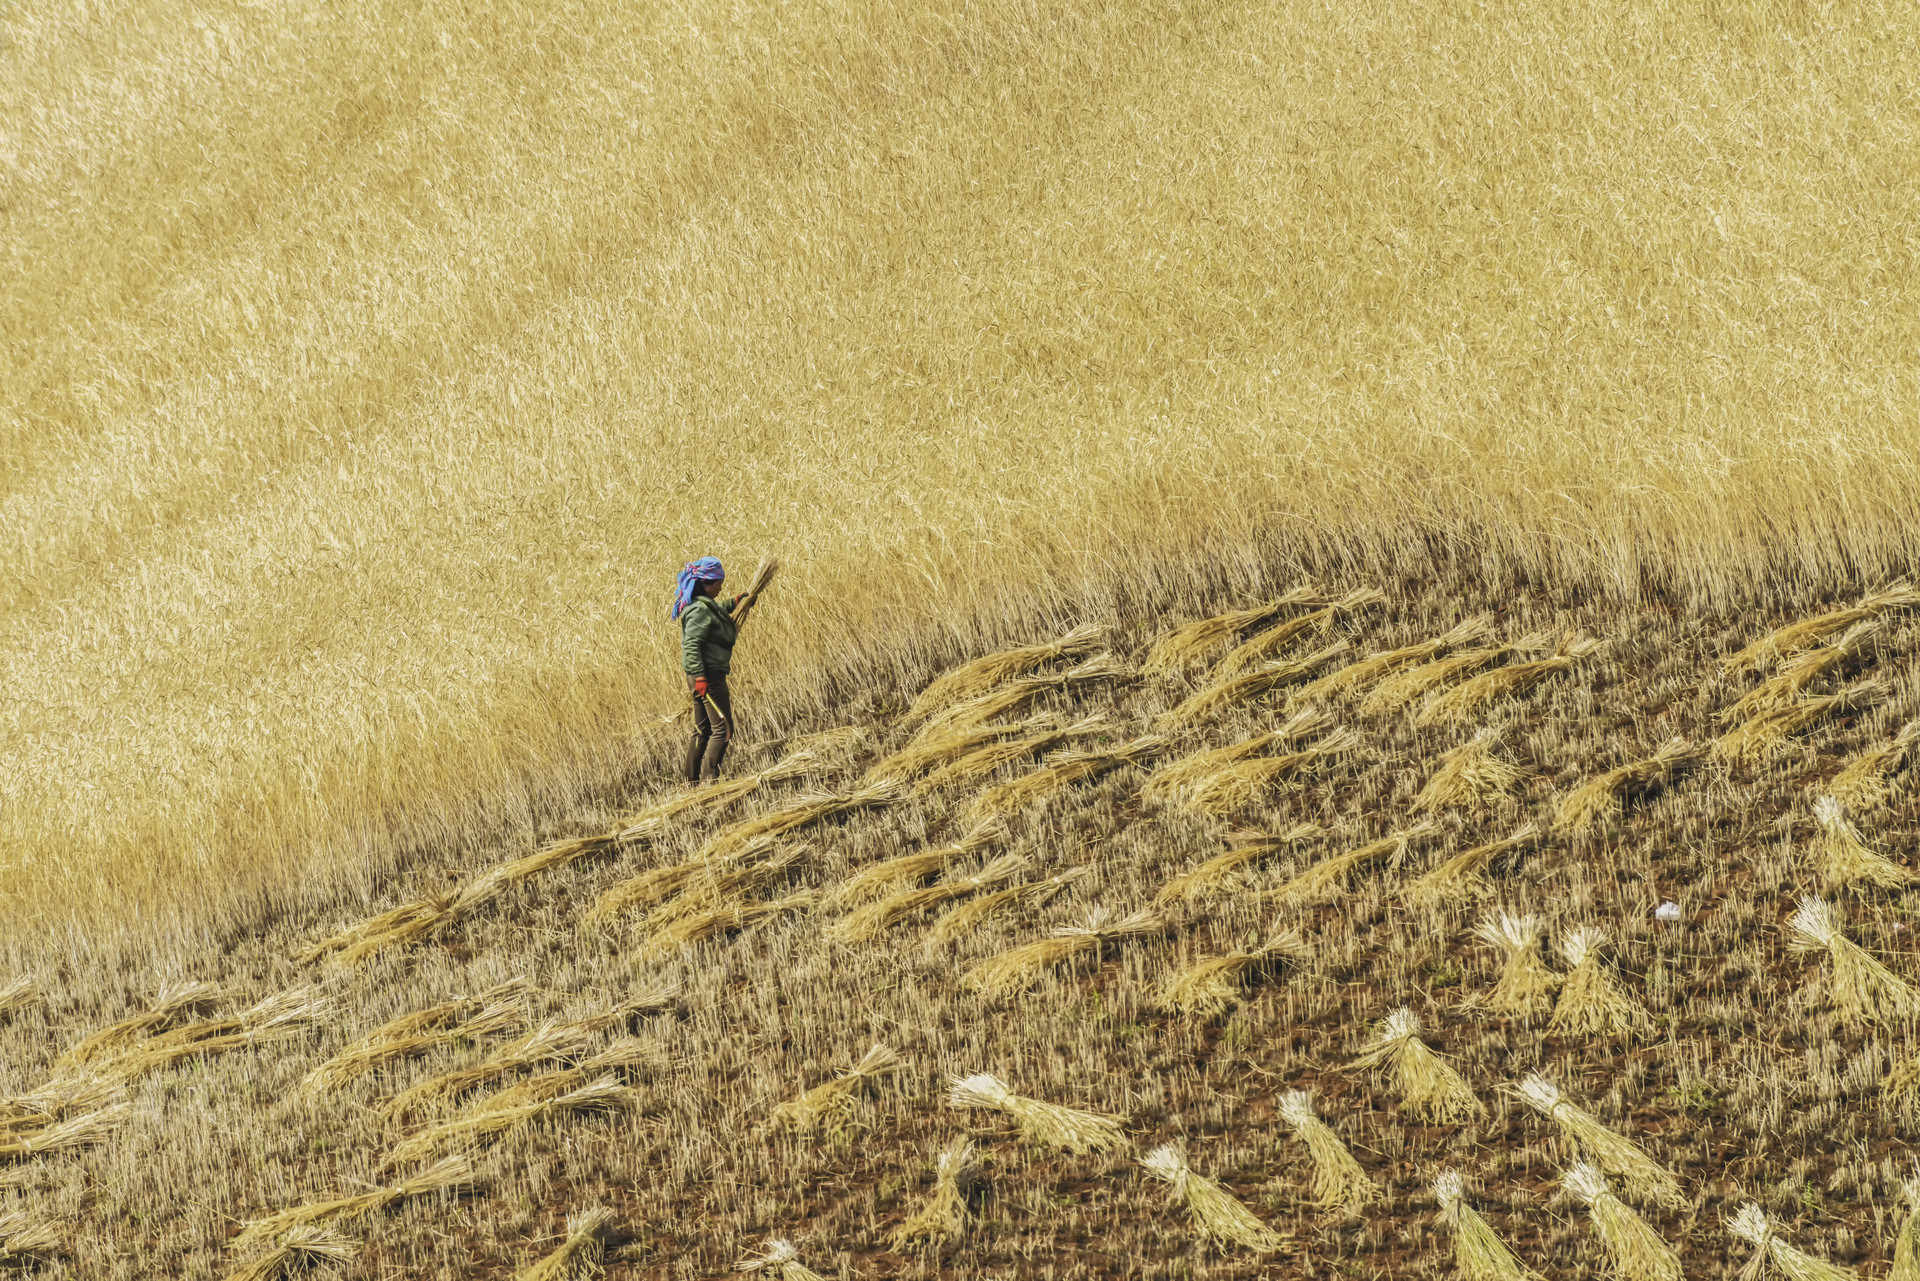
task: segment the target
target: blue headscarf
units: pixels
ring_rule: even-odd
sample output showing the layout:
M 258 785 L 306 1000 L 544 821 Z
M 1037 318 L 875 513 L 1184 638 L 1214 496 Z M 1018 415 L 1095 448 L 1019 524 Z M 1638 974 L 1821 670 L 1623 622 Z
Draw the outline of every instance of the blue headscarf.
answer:
M 693 601 L 697 583 L 703 581 L 717 581 L 724 578 L 724 571 L 721 561 L 709 555 L 687 564 L 679 574 L 675 598 L 670 614 L 671 619 L 679 619 L 682 613 Z

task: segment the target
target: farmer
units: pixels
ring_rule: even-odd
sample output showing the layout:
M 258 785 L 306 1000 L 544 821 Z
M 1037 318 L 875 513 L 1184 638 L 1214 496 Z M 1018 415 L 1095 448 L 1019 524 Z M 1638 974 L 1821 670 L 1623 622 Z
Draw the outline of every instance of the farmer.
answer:
M 715 780 L 736 728 L 727 681 L 732 651 L 737 633 L 736 612 L 751 596 L 721 598 L 718 594 L 726 575 L 719 559 L 706 556 L 686 565 L 678 577 L 678 588 L 670 617 L 680 620 L 683 638 L 682 665 L 694 703 L 694 729 L 683 768 L 688 784 Z

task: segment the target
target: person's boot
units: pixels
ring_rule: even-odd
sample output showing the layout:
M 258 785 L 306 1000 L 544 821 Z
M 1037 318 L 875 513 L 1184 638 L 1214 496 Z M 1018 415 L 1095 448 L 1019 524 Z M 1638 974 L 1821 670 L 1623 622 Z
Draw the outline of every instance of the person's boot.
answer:
M 690 741 L 683 769 L 684 780 L 690 785 L 697 785 L 701 780 L 703 750 L 708 746 L 697 733 Z M 719 741 L 716 735 L 714 741 Z
M 715 781 L 718 777 L 720 769 L 728 748 L 730 736 L 723 733 L 715 733 L 706 748 L 705 756 L 700 768 L 700 779 L 703 783 Z

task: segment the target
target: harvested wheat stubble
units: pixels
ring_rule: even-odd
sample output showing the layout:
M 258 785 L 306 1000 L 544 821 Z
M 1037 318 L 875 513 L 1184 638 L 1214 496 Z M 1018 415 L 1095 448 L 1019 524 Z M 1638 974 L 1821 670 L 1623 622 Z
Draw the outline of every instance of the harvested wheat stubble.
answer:
M 1200 689 L 1162 716 L 1162 722 L 1171 725 L 1185 725 L 1219 713 L 1270 693 L 1307 680 L 1350 649 L 1349 642 L 1342 640 L 1304 658 L 1273 663 L 1246 673 L 1227 676 Z
M 1757 1204 L 1746 1202 L 1727 1223 L 1728 1232 L 1754 1246 L 1755 1256 L 1740 1272 L 1742 1281 L 1756 1281 L 1767 1274 L 1769 1265 L 1788 1281 L 1858 1281 L 1857 1273 L 1804 1253 L 1779 1238 L 1766 1215 Z
M 1142 672 L 1150 674 L 1175 671 L 1203 662 L 1208 654 L 1224 646 L 1240 634 L 1264 623 L 1291 606 L 1324 602 L 1324 594 L 1311 583 L 1296 586 L 1281 596 L 1262 605 L 1201 620 L 1176 628 L 1156 640 L 1142 666 Z
M 308 1075 L 301 1089 L 310 1099 L 341 1088 L 353 1080 L 384 1065 L 424 1054 L 438 1046 L 464 1039 L 475 1039 L 520 1029 L 524 1021 L 524 1004 L 531 987 L 524 978 L 516 978 L 472 997 L 464 997 L 396 1018 L 362 1037 Z
M 13 1128 L 0 1132 L 0 1160 L 15 1160 L 90 1147 L 103 1141 L 118 1127 L 132 1117 L 132 1107 L 124 1103 L 118 1103 L 48 1124 Z
M 1270 1253 L 1281 1248 L 1286 1239 L 1262 1222 L 1231 1193 L 1214 1181 L 1199 1175 L 1192 1170 L 1180 1145 L 1169 1143 L 1156 1148 L 1139 1162 L 1154 1177 L 1169 1183 L 1171 1200 L 1185 1206 L 1201 1236 L 1240 1245 L 1259 1253 Z
M 939 875 L 955 864 L 978 855 L 1007 837 L 1007 827 L 1002 820 L 991 818 L 977 823 L 957 842 L 951 845 L 899 856 L 861 868 L 829 891 L 828 902 L 835 906 L 851 905 L 888 894 L 902 885 Z
M 1385 595 L 1373 588 L 1357 590 L 1328 606 L 1303 616 L 1288 620 L 1254 636 L 1231 651 L 1221 663 L 1219 669 L 1223 675 L 1243 671 L 1255 664 L 1271 660 L 1287 647 L 1307 634 L 1322 632 L 1341 615 L 1384 602 Z
M 843 794 L 813 793 L 801 796 L 786 806 L 723 828 L 708 841 L 701 851 L 701 856 L 710 859 L 723 857 L 761 840 L 771 839 L 843 814 L 890 806 L 904 798 L 898 784 L 884 780 Z
M 1494 890 L 1486 873 L 1493 863 L 1503 855 L 1531 846 L 1541 835 L 1536 825 L 1529 823 L 1508 837 L 1471 848 L 1442 862 L 1416 880 L 1406 891 L 1406 900 L 1421 907 L 1437 907 L 1463 899 L 1486 896 Z
M 1561 940 L 1561 951 L 1570 968 L 1561 982 L 1560 995 L 1548 1024 L 1550 1034 L 1580 1036 L 1625 1036 L 1647 1029 L 1653 1020 L 1644 1008 L 1621 988 L 1617 980 L 1603 964 L 1599 951 L 1605 942 L 1605 933 L 1591 927 L 1569 931 Z
M 871 1047 L 851 1069 L 775 1107 L 771 1119 L 774 1125 L 789 1128 L 800 1134 L 810 1134 L 826 1121 L 851 1115 L 859 1095 L 882 1078 L 904 1070 L 905 1065 L 891 1048 L 882 1043 Z
M 32 1007 L 45 1004 L 45 998 L 37 982 L 29 976 L 22 975 L 0 985 L 0 1018 L 6 1018 Z
M 1852 885 L 1863 885 L 1887 889 L 1901 888 L 1913 882 L 1913 873 L 1867 847 L 1858 829 L 1846 816 L 1844 806 L 1831 795 L 1816 799 L 1814 811 L 1819 833 L 1816 843 L 1818 869 L 1823 889 L 1832 890 Z
M 1311 1092 L 1289 1091 L 1280 1096 L 1276 1105 L 1279 1116 L 1307 1146 L 1313 1168 L 1311 1195 L 1316 1204 L 1325 1208 L 1353 1212 L 1383 1198 L 1384 1193 L 1359 1164 L 1337 1133 L 1315 1114 Z
M 1699 765 L 1706 758 L 1706 749 L 1691 744 L 1679 736 L 1662 743 L 1652 756 L 1617 767 L 1581 785 L 1560 802 L 1556 809 L 1552 827 L 1559 832 L 1580 833 L 1618 817 L 1626 796 L 1649 794 L 1669 785 Z
M 1512 643 L 1454 650 L 1423 664 L 1397 671 L 1378 683 L 1360 702 L 1359 709 L 1363 714 L 1373 715 L 1394 711 L 1407 706 L 1436 690 L 1453 685 L 1519 652 L 1535 651 L 1548 643 L 1544 636 L 1530 635 Z
M 1028 675 L 1049 662 L 1088 654 L 1101 644 L 1110 629 L 1103 624 L 1087 624 L 1077 627 L 1053 642 L 1013 648 L 971 660 L 946 672 L 923 689 L 901 720 L 905 724 L 914 724 L 950 706 L 976 698 L 1004 682 Z
M 1738 670 L 1759 665 L 1818 644 L 1827 637 L 1888 612 L 1920 606 L 1920 593 L 1904 581 L 1864 597 L 1856 606 L 1831 612 L 1779 628 L 1723 660 L 1722 665 L 1729 670 Z
M 1036 908 L 1043 906 L 1070 884 L 1088 875 L 1090 868 L 1072 867 L 1038 881 L 1026 883 L 976 897 L 949 910 L 934 925 L 932 935 L 939 942 L 951 942 L 970 932 L 997 914 L 1015 907 Z
M 1541 1281 L 1537 1274 L 1526 1268 L 1498 1236 L 1482 1216 L 1464 1201 L 1464 1181 L 1456 1171 L 1445 1171 L 1435 1178 L 1431 1188 L 1440 1208 L 1440 1221 L 1452 1229 L 1456 1270 L 1463 1281 Z
M 1411 1009 L 1403 1007 L 1388 1015 L 1368 1046 L 1351 1061 L 1352 1068 L 1386 1067 L 1407 1111 L 1439 1124 L 1452 1123 L 1485 1113 L 1485 1108 L 1459 1073 L 1421 1039 L 1421 1024 Z
M 967 1189 L 976 1176 L 975 1148 L 970 1139 L 963 1136 L 953 1139 L 936 1159 L 934 1184 L 922 1205 L 888 1236 L 889 1248 L 898 1252 L 922 1245 L 935 1251 L 959 1241 L 965 1231 L 969 1215 Z
M 1026 868 L 1029 864 L 1022 855 L 1005 855 L 970 874 L 941 881 L 933 885 L 905 890 L 860 908 L 827 927 L 826 936 L 843 943 L 856 943 L 874 938 L 897 922 L 924 911 L 974 895 L 1003 882 Z
M 1274 731 L 1256 735 L 1236 743 L 1195 753 L 1164 765 L 1155 770 L 1141 790 L 1144 795 L 1162 797 L 1174 794 L 1201 781 L 1220 767 L 1240 761 L 1273 747 L 1294 742 L 1332 728 L 1332 719 L 1322 712 L 1307 710 L 1295 714 Z
M 1777 673 L 1744 695 L 1722 714 L 1727 719 L 1739 719 L 1764 710 L 1785 705 L 1804 694 L 1807 688 L 1821 677 L 1859 656 L 1882 627 L 1876 619 L 1854 625 L 1834 644 L 1809 651 L 1790 661 Z
M 885 780 L 903 781 L 911 779 L 975 749 L 1039 727 L 1045 723 L 1043 718 L 1006 725 L 975 725 L 953 728 L 950 732 L 922 741 L 917 740 L 871 767 L 863 776 L 862 782 L 873 783 Z
M 976 814 L 987 816 L 1015 811 L 1044 801 L 1071 786 L 1154 757 L 1166 749 L 1169 740 L 1157 735 L 1146 735 L 1108 749 L 1058 753 L 1039 769 L 989 789 L 977 798 L 972 808 Z
M 1910 765 L 1915 744 L 1920 742 L 1920 719 L 1907 722 L 1892 741 L 1862 751 L 1847 764 L 1828 786 L 1830 794 L 1845 804 L 1863 808 L 1887 802 L 1892 792 L 1891 777 Z
M 369 1216 L 402 1202 L 424 1196 L 466 1190 L 477 1185 L 473 1164 L 464 1156 L 454 1156 L 443 1159 L 417 1173 L 390 1186 L 375 1188 L 366 1192 L 302 1204 L 244 1224 L 232 1243 L 235 1248 L 278 1237 L 298 1227 L 327 1227 Z
M 477 1145 L 497 1140 L 509 1132 L 541 1121 L 580 1113 L 623 1109 L 636 1104 L 638 1092 L 623 1084 L 617 1076 L 608 1075 L 551 1098 L 517 1098 L 514 1103 L 501 1105 L 485 1099 L 456 1119 L 428 1127 L 397 1145 L 383 1164 L 383 1169 L 420 1160 L 445 1147 Z
M 811 910 L 819 905 L 818 891 L 806 888 L 776 900 L 724 906 L 680 917 L 648 937 L 640 949 L 643 956 L 668 956 L 686 946 L 724 934 L 735 933 L 786 914 Z
M 1677 1253 L 1634 1209 L 1613 1194 L 1600 1167 L 1581 1161 L 1570 1168 L 1562 1180 L 1566 1191 L 1588 1209 L 1596 1234 L 1606 1252 L 1614 1273 L 1626 1281 L 1682 1281 L 1683 1273 Z
M 1051 728 L 1027 737 L 980 747 L 927 773 L 913 789 L 913 796 L 923 796 L 941 789 L 972 784 L 994 773 L 1006 765 L 1040 756 L 1070 740 L 1110 728 L 1104 716 L 1095 714 L 1069 726 Z
M 1475 927 L 1475 936 L 1501 950 L 1503 958 L 1500 975 L 1493 989 L 1474 1002 L 1492 1011 L 1526 1017 L 1538 1012 L 1550 1005 L 1553 991 L 1563 980 L 1546 965 L 1543 953 L 1543 932 L 1539 918 L 1529 915 L 1515 915 L 1502 911 Z
M 976 963 L 962 977 L 961 983 L 972 990 L 995 995 L 1005 995 L 1026 988 L 1046 972 L 1091 957 L 1097 961 L 1109 944 L 1163 932 L 1167 922 L 1149 908 L 1113 921 L 1104 909 L 1095 909 L 1084 926 L 1058 927 L 1050 937 L 1021 945 Z
M 1716 756 L 1735 760 L 1761 757 L 1783 746 L 1790 737 L 1831 716 L 1855 712 L 1875 705 L 1886 697 L 1886 687 L 1876 680 L 1869 679 L 1840 692 L 1805 699 L 1760 713 L 1723 734 L 1715 740 L 1712 750 Z
M 1362 744 L 1358 735 L 1346 730 L 1338 730 L 1319 742 L 1300 751 L 1276 756 L 1257 756 L 1216 767 L 1176 794 L 1176 799 L 1203 813 L 1219 814 L 1238 809 L 1259 799 L 1277 785 L 1327 761 L 1355 750 Z
M 0 1209 L 0 1265 L 16 1266 L 26 1270 L 38 1264 L 49 1263 L 64 1253 L 64 1233 L 58 1225 L 31 1219 L 23 1212 Z
M 950 706 L 930 718 L 914 735 L 908 746 L 930 746 L 949 739 L 955 732 L 983 725 L 993 719 L 1019 711 L 1044 695 L 1073 693 L 1097 685 L 1134 679 L 1136 675 L 1109 653 L 1103 653 L 1063 672 L 1023 678 L 970 700 Z
M 1920 992 L 1844 935 L 1837 911 L 1823 899 L 1804 897 L 1789 922 L 1792 951 L 1825 953 L 1831 962 L 1828 978 L 1829 998 L 1839 1022 L 1853 1027 L 1920 1016 Z
M 187 982 L 161 988 L 148 1010 L 93 1033 L 57 1057 L 52 1065 L 55 1071 L 74 1069 L 123 1050 L 128 1046 L 176 1024 L 197 1009 L 220 999 L 224 993 L 215 984 L 204 982 Z
M 1263 898 L 1277 903 L 1299 907 L 1335 896 L 1343 890 L 1350 874 L 1391 855 L 1388 866 L 1396 866 L 1402 861 L 1411 842 L 1436 833 L 1441 829 L 1430 821 L 1422 820 L 1411 827 L 1391 834 L 1385 838 L 1321 860 L 1301 871 L 1284 884 L 1263 894 Z
M 1481 807 L 1509 799 L 1528 771 L 1501 760 L 1492 753 L 1500 735 L 1494 731 L 1484 731 L 1467 743 L 1443 753 L 1441 768 L 1434 773 L 1411 805 L 1414 812 L 1426 812 L 1453 807 Z
M 1294 696 L 1299 700 L 1311 701 L 1359 691 L 1405 668 L 1429 662 L 1464 645 L 1476 645 L 1488 638 L 1492 632 L 1485 618 L 1475 618 L 1459 624 L 1442 636 L 1408 646 L 1376 652 L 1332 672 L 1300 688 Z
M 1242 1000 L 1244 985 L 1261 971 L 1286 960 L 1297 960 L 1309 954 L 1309 949 L 1298 931 L 1288 927 L 1275 932 L 1261 946 L 1203 958 L 1181 969 L 1163 983 L 1153 998 L 1158 1009 L 1205 1018 L 1217 1017 Z
M 1601 649 L 1605 642 L 1589 638 L 1572 638 L 1548 658 L 1497 667 L 1474 676 L 1439 694 L 1424 706 L 1415 720 L 1424 726 L 1443 719 L 1457 719 L 1480 712 L 1500 699 L 1517 696 L 1530 690 L 1551 675 L 1566 671 Z
M 346 1263 L 352 1261 L 358 1248 L 346 1238 L 328 1229 L 311 1226 L 298 1226 L 289 1230 L 275 1247 L 262 1256 L 244 1263 L 226 1274 L 224 1281 L 273 1281 L 329 1263 Z
M 782 1281 L 827 1281 L 823 1277 L 799 1262 L 797 1248 L 789 1240 L 771 1237 L 760 1255 L 742 1257 L 733 1264 L 736 1271 L 747 1273 L 764 1271 Z
M 1015 1095 L 1006 1084 L 990 1074 L 983 1073 L 949 1079 L 948 1105 L 961 1109 L 986 1109 L 1004 1112 L 1014 1120 L 1023 1140 L 1040 1145 L 1059 1148 L 1077 1155 L 1113 1149 L 1124 1145 L 1123 1119 Z
M 1670 1207 L 1685 1201 L 1677 1178 L 1627 1138 L 1607 1128 L 1594 1117 L 1567 1101 L 1557 1086 L 1538 1073 L 1527 1076 L 1515 1091 L 1527 1104 L 1555 1123 L 1581 1157 L 1592 1162 L 1620 1182 L 1630 1200 Z
M 594 1208 L 568 1216 L 566 1234 L 560 1246 L 517 1275 L 516 1281 L 587 1281 L 602 1274 L 605 1257 L 606 1239 L 612 1228 L 615 1215 L 605 1208 Z

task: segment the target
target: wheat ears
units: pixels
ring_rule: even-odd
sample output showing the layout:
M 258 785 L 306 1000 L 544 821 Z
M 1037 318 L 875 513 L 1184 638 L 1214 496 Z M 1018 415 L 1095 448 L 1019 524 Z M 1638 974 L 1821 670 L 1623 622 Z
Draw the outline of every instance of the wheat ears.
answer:
M 959 1109 L 983 1109 L 1003 1112 L 1014 1120 L 1023 1139 L 1036 1145 L 1059 1148 L 1078 1155 L 1117 1148 L 1125 1143 L 1122 1119 L 1015 1095 L 1006 1084 L 988 1073 L 950 1079 L 948 1104 Z
M 1554 1122 L 1580 1155 L 1620 1181 L 1632 1200 L 1661 1205 L 1676 1205 L 1683 1199 L 1677 1178 L 1628 1139 L 1605 1127 L 1600 1121 L 1567 1101 L 1559 1089 L 1544 1077 L 1534 1073 L 1523 1080 L 1516 1091 L 1519 1097 L 1542 1115 Z
M 1189 1166 L 1183 1149 L 1177 1144 L 1164 1144 L 1140 1159 L 1140 1163 L 1150 1174 L 1169 1183 L 1171 1199 L 1185 1206 L 1201 1235 L 1238 1244 L 1261 1253 L 1276 1251 L 1284 1242 L 1284 1238 L 1260 1221 L 1234 1195 L 1219 1184 L 1196 1173 Z
M 1565 1190 L 1587 1208 L 1596 1232 L 1617 1274 L 1625 1281 L 1683 1281 L 1678 1255 L 1638 1213 L 1612 1193 L 1604 1173 L 1597 1166 L 1584 1162 L 1575 1164 L 1562 1179 Z
M 1316 1203 L 1326 1208 L 1354 1211 L 1381 1198 L 1383 1194 L 1378 1186 L 1365 1172 L 1336 1133 L 1315 1115 L 1311 1094 L 1305 1091 L 1291 1091 L 1282 1095 L 1278 1102 L 1278 1111 L 1282 1119 L 1307 1146 L 1313 1165 L 1311 1193 Z
M 1523 1265 L 1482 1216 L 1465 1202 L 1464 1181 L 1458 1173 L 1446 1170 L 1433 1181 L 1432 1191 L 1439 1205 L 1441 1221 L 1453 1231 L 1456 1267 L 1463 1281 L 1540 1281 L 1537 1275 Z
M 1402 1108 L 1435 1123 L 1452 1123 L 1483 1113 L 1485 1108 L 1459 1073 L 1420 1039 L 1421 1025 L 1413 1010 L 1403 1007 L 1388 1015 L 1366 1049 L 1352 1061 L 1355 1067 L 1385 1067 L 1402 1097 Z

